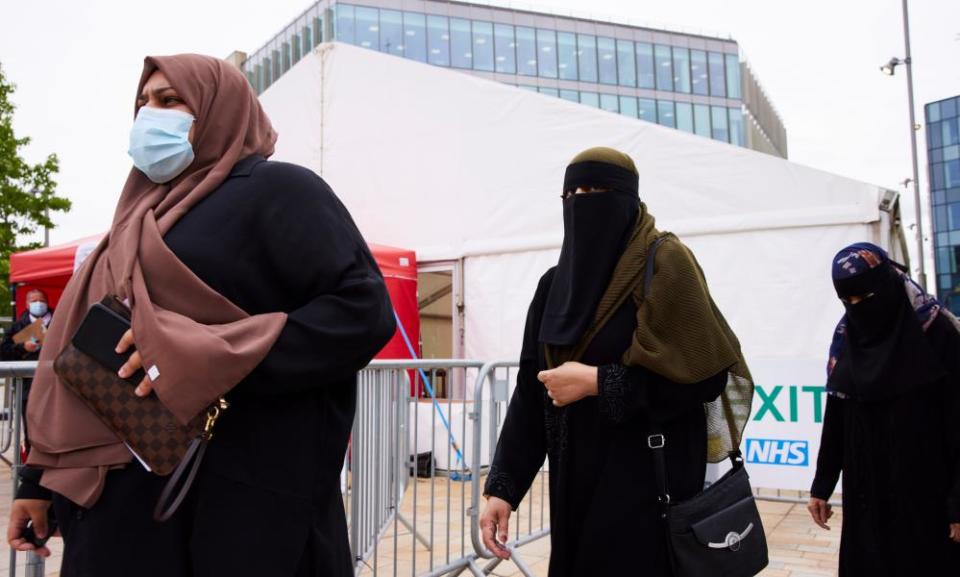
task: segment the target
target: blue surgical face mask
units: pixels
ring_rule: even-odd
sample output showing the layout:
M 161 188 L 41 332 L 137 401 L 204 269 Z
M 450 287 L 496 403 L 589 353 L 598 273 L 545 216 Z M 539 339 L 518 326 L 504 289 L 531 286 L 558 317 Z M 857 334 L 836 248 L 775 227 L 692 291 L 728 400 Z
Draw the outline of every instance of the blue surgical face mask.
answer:
M 47 303 L 40 301 L 36 301 L 28 304 L 29 311 L 32 316 L 37 317 L 43 317 L 47 313 L 48 309 Z
M 134 165 L 152 181 L 158 184 L 168 182 L 182 173 L 194 161 L 194 152 L 188 137 L 190 129 L 195 119 L 192 115 L 178 110 L 161 109 L 144 106 L 140 108 L 130 133 L 130 143 L 128 153 L 133 160 Z

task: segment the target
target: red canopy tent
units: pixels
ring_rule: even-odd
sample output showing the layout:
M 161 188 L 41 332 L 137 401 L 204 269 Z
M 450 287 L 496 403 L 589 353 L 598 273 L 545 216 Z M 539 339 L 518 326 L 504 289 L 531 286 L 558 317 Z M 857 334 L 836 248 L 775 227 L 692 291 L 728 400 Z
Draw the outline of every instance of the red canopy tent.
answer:
M 23 314 L 26 294 L 33 289 L 41 289 L 47 294 L 51 308 L 56 308 L 64 288 L 75 270 L 98 244 L 104 235 L 96 235 L 56 246 L 12 254 L 10 258 L 10 281 L 15 290 L 16 316 Z M 417 268 L 415 251 L 371 244 L 370 248 L 382 272 L 397 315 L 408 335 L 415 339 L 419 336 L 420 324 L 417 296 Z M 398 330 L 390 342 L 382 349 L 376 358 L 411 359 L 410 351 Z M 419 355 L 419 344 L 414 339 L 415 352 Z

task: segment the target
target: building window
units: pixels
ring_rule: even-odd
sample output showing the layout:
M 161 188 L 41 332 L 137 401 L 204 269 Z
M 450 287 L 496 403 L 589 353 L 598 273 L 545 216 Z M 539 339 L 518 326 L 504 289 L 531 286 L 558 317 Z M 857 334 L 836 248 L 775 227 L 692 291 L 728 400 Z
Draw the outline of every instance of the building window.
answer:
M 356 7 L 355 13 L 356 17 L 355 37 L 357 45 L 367 48 L 378 49 L 379 45 L 379 21 L 378 10 L 374 8 L 360 7 Z
M 676 122 L 674 110 L 674 101 L 658 100 L 657 103 L 657 120 L 659 124 L 673 128 L 676 128 Z
M 301 32 L 301 50 L 304 55 L 309 53 L 313 46 L 312 37 L 313 37 L 311 27 L 309 26 L 304 26 Z
M 619 39 L 616 41 L 617 51 L 617 60 L 619 84 L 623 86 L 635 87 L 637 85 L 635 55 L 634 43 L 632 41 Z
M 723 54 L 713 52 L 709 52 L 709 59 L 710 95 L 718 97 L 726 97 L 726 80 L 724 72 L 724 63 Z
M 581 92 L 580 96 L 580 100 L 581 104 L 584 104 L 595 108 L 599 108 L 600 104 L 599 99 L 599 95 L 594 92 Z
M 578 62 L 576 38 L 575 34 L 567 32 L 558 32 L 557 36 L 558 68 L 559 78 L 563 80 L 578 80 Z
M 597 48 L 599 71 L 599 77 L 600 83 L 605 84 L 616 85 L 618 81 L 617 76 L 616 48 L 614 38 L 599 37 L 597 40 Z
M 496 72 L 508 74 L 516 74 L 516 46 L 514 38 L 514 30 L 512 25 L 504 24 L 495 24 L 495 52 L 496 64 L 495 68 Z
M 745 129 L 743 117 L 743 114 L 740 108 L 729 108 L 729 127 L 730 143 L 741 147 L 746 146 Z
M 711 138 L 711 133 L 710 110 L 708 105 L 694 104 L 694 130 L 696 134 L 704 137 Z
M 282 61 L 283 65 L 282 69 L 282 73 L 288 71 L 291 66 L 291 47 L 289 42 L 283 42 L 281 46 L 282 52 Z
M 426 18 L 424 14 L 418 13 L 406 12 L 403 15 L 404 29 L 404 55 L 408 58 L 421 62 L 427 62 L 427 47 Z
M 579 92 L 574 90 L 560 90 L 559 93 L 560 98 L 569 101 L 579 103 L 580 99 Z
M 727 86 L 727 98 L 738 99 L 742 98 L 741 85 L 741 79 L 739 57 L 733 54 L 725 54 L 726 62 Z
M 539 92 L 546 95 L 555 97 L 559 97 L 559 93 L 558 89 L 549 87 L 540 87 Z
M 272 73 L 272 65 L 270 57 L 264 57 L 262 61 L 263 77 L 263 84 L 261 92 L 270 86 L 272 83 L 273 78 Z
M 728 113 L 726 107 L 715 106 L 711 107 L 712 121 L 712 139 L 729 142 L 728 119 Z
M 681 130 L 691 133 L 694 133 L 694 127 L 693 108 L 691 103 L 685 103 L 677 102 L 675 105 L 676 127 Z
M 657 108 L 656 101 L 652 99 L 640 98 L 638 100 L 638 118 L 653 123 L 657 123 Z
M 335 38 L 341 42 L 351 44 L 357 44 L 355 32 L 355 11 L 353 6 L 344 4 L 339 4 L 334 7 L 335 11 Z
M 638 118 L 638 109 L 637 98 L 630 96 L 619 96 L 620 104 L 620 113 L 623 115 L 634 118 Z
M 471 26 L 471 20 L 450 18 L 451 54 L 452 67 L 471 69 L 473 58 L 472 49 Z
M 709 95 L 709 87 L 707 57 L 706 52 L 697 50 L 690 50 L 691 62 L 691 80 L 692 90 L 694 94 L 703 95 Z
M 952 160 L 944 163 L 944 178 L 945 188 L 960 187 L 960 160 Z
M 549 78 L 557 78 L 557 58 L 556 35 L 554 30 L 537 29 L 538 62 L 539 76 Z
M 520 75 L 531 76 L 536 76 L 538 72 L 537 69 L 537 55 L 535 35 L 535 30 L 532 28 L 516 26 L 518 71 Z
M 450 67 L 450 37 L 448 27 L 448 21 L 447 17 L 441 16 L 429 15 L 427 18 L 428 62 L 433 65 Z
M 664 45 L 655 45 L 655 53 L 657 84 L 657 89 L 663 91 L 673 91 L 673 81 L 672 62 L 671 47 Z
M 473 21 L 473 62 L 476 70 L 493 72 L 494 68 L 494 50 L 493 27 L 492 23 L 487 22 Z
M 615 113 L 619 112 L 619 100 L 617 95 L 611 94 L 600 94 L 600 108 L 606 111 Z
M 956 118 L 949 119 L 949 118 L 940 123 L 942 135 L 941 142 L 941 146 L 946 147 L 960 143 L 960 119 Z
M 380 10 L 380 51 L 386 53 L 403 56 L 404 52 L 404 45 L 403 18 L 401 12 L 392 10 Z
M 316 17 L 318 18 L 313 18 L 313 28 L 310 41 L 311 48 L 318 46 L 324 39 L 324 24 L 322 18 Z
M 597 66 L 597 52 L 596 37 L 589 35 L 580 34 L 578 37 L 578 49 L 580 80 L 584 82 L 589 82 L 596 83 L 598 79 Z
M 638 73 L 638 86 L 641 88 L 655 89 L 656 85 L 655 80 L 655 70 L 653 50 L 653 46 L 650 44 L 637 42 L 636 45 L 636 57 Z
M 301 40 L 299 35 L 295 34 L 291 36 L 292 58 L 292 63 L 294 64 L 300 60 L 302 56 L 302 50 Z
M 673 47 L 673 76 L 675 91 L 682 93 L 691 93 L 690 72 L 690 62 L 689 51 L 687 48 Z
M 275 83 L 282 74 L 281 63 L 281 55 L 279 50 L 272 50 L 272 56 L 273 68 L 272 79 Z

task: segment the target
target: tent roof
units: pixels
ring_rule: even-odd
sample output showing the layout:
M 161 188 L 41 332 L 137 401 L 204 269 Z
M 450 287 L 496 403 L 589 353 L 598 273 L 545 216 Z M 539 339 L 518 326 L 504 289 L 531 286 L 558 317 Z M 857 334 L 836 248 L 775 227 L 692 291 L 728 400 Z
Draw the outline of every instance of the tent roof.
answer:
M 662 227 L 688 237 L 742 231 L 878 222 L 881 188 L 758 152 L 484 79 L 348 45 L 326 43 L 306 56 L 260 96 L 279 134 L 275 158 L 305 165 L 322 175 L 342 198 L 363 231 L 376 231 L 378 240 L 415 248 L 422 261 L 558 247 L 562 236 L 560 191 L 565 165 L 576 153 L 590 146 L 607 145 L 630 153 L 639 168 L 641 194 Z
M 100 241 L 104 235 L 98 234 L 54 246 L 11 254 L 10 259 L 10 283 L 34 281 L 38 279 L 59 276 L 71 275 L 74 270 L 75 256 L 78 248 L 82 246 L 94 245 Z
M 79 239 L 66 243 L 45 248 L 11 254 L 10 262 L 10 279 L 11 283 L 28 282 L 53 277 L 68 276 L 73 273 L 77 250 L 82 247 L 93 247 L 104 237 L 103 233 Z M 384 245 L 370 244 L 370 248 L 385 277 L 392 277 L 412 280 L 416 280 L 416 255 L 414 251 Z

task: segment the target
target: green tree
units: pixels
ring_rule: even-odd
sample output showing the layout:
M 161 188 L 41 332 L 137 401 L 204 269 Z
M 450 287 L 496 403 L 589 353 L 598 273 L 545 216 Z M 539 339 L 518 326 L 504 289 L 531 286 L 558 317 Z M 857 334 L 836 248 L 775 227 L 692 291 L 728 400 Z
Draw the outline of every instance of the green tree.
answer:
M 59 162 L 56 154 L 50 154 L 43 162 L 31 165 L 21 157 L 21 148 L 29 144 L 30 137 L 16 137 L 12 124 L 15 107 L 11 100 L 15 86 L 7 80 L 0 64 L 0 315 L 8 315 L 12 313 L 9 274 L 9 258 L 12 253 L 39 247 L 43 243 L 36 242 L 30 243 L 22 242 L 22 237 L 36 233 L 39 229 L 55 227 L 49 216 L 55 212 L 68 212 L 72 204 L 67 198 L 56 196 L 56 183 L 53 176 L 59 172 Z

